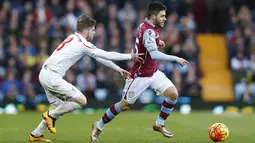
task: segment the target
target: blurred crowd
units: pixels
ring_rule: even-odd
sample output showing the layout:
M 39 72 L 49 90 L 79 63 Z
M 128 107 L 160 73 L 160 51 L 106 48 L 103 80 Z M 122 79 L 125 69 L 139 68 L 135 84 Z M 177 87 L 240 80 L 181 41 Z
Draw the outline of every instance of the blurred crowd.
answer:
M 0 3 L 0 103 L 16 102 L 25 104 L 27 108 L 34 108 L 39 103 L 46 101 L 45 93 L 38 80 L 38 74 L 43 63 L 61 42 L 69 35 L 75 32 L 76 24 L 76 19 L 80 14 L 84 13 L 92 17 L 97 20 L 96 35 L 93 43 L 99 48 L 109 51 L 115 51 L 123 53 L 130 53 L 135 41 L 134 39 L 138 25 L 143 22 L 146 15 L 146 9 L 151 0 L 142 1 L 138 0 L 56 0 L 2 0 Z M 176 63 L 164 62 L 160 62 L 159 69 L 163 71 L 174 83 L 179 91 L 181 96 L 192 96 L 199 97 L 201 89 L 199 82 L 199 66 L 197 60 L 199 49 L 194 39 L 197 29 L 197 25 L 195 21 L 195 0 L 182 0 L 178 1 L 172 0 L 159 0 L 167 5 L 168 10 L 167 17 L 167 21 L 164 28 L 160 30 L 160 39 L 166 43 L 166 47 L 160 50 L 166 53 L 186 58 L 190 63 L 190 67 L 182 67 Z M 115 71 L 99 64 L 92 58 L 85 56 L 66 73 L 65 79 L 74 85 L 84 93 L 89 98 L 96 98 L 100 99 L 115 98 L 119 100 L 124 83 L 123 78 Z M 131 68 L 133 63 L 132 61 L 126 61 L 124 62 L 117 62 L 118 65 L 127 70 Z M 103 98 L 104 94 L 108 98 Z
M 228 12 L 230 20 L 228 26 L 228 30 L 226 34 L 226 38 L 228 47 L 229 65 L 232 71 L 232 77 L 234 85 L 235 98 L 238 103 L 240 101 L 248 105 L 254 104 L 255 96 L 255 2 L 249 4 L 248 1 L 243 1 L 243 3 L 236 6 L 229 7 Z

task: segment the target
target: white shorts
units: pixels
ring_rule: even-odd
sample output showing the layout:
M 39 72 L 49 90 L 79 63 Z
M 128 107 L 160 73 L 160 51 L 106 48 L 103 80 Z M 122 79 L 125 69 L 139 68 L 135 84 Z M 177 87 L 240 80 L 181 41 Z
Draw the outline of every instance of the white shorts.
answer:
M 63 103 L 64 101 L 71 100 L 75 99 L 80 96 L 83 95 L 77 88 L 63 79 L 60 75 L 55 72 L 48 69 L 46 69 L 42 68 L 39 75 L 39 80 L 45 91 L 47 97 L 49 101 L 53 108 L 55 108 Z
M 165 75 L 165 74 L 158 70 L 158 71 L 155 72 L 152 77 L 138 77 L 134 79 L 127 79 L 125 85 L 123 92 L 123 98 L 126 102 L 130 104 L 134 104 L 134 103 L 138 98 L 146 89 L 150 87 L 151 88 L 157 92 L 163 94 L 165 90 L 169 87 L 175 86 L 174 85 Z

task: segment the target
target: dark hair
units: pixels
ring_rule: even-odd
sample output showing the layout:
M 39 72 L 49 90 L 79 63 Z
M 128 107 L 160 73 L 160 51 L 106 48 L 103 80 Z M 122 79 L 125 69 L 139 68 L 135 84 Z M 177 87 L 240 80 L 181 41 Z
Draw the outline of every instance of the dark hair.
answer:
M 77 23 L 76 28 L 77 31 L 82 31 L 86 28 L 92 27 L 95 26 L 96 22 L 95 20 L 88 16 L 84 14 L 80 15 L 77 19 Z
M 149 19 L 151 16 L 152 15 L 157 15 L 160 11 L 165 10 L 167 9 L 165 5 L 163 3 L 159 2 L 154 2 L 150 4 L 147 10 L 147 15 Z

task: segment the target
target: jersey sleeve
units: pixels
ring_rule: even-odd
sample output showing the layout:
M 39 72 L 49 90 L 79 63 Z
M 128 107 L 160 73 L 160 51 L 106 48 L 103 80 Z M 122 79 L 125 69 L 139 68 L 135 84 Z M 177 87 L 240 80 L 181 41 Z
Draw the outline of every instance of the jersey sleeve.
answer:
M 144 32 L 143 37 L 143 44 L 145 48 L 146 48 L 148 52 L 150 52 L 154 51 L 158 49 L 156 42 L 156 34 L 154 30 L 152 29 L 148 29 Z
M 98 48 L 90 42 L 86 41 L 82 36 L 79 36 L 79 37 L 82 42 L 84 46 L 84 52 L 85 54 L 94 58 L 98 57 L 99 58 L 103 58 L 103 59 L 119 61 L 126 60 L 130 60 L 131 58 L 131 54 L 124 54 L 116 52 L 111 52 L 105 51 L 101 49 Z
M 112 61 L 100 58 L 96 57 L 95 59 L 102 64 L 117 71 L 121 68 L 120 67 L 114 63 Z
M 131 54 L 124 54 L 116 52 L 111 52 L 105 51 L 101 49 L 97 48 L 95 46 L 90 48 L 85 47 L 88 48 L 85 51 L 86 54 L 94 58 L 101 58 L 109 60 L 121 61 L 124 60 L 130 60 L 131 58 Z
M 149 53 L 152 59 L 157 60 L 172 61 L 178 62 L 179 58 L 179 57 L 171 55 L 167 55 L 157 50 L 153 51 Z

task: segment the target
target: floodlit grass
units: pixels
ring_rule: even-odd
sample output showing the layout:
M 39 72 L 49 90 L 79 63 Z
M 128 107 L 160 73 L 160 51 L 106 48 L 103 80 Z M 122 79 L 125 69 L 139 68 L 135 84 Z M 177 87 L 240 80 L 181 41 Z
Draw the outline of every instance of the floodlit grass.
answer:
M 218 122 L 224 123 L 230 129 L 230 138 L 225 142 L 234 143 L 255 143 L 255 133 L 254 129 L 255 125 L 255 115 L 243 115 L 239 116 L 219 115 L 213 115 L 209 112 L 203 111 L 195 111 L 188 115 L 180 115 L 177 111 L 170 115 L 165 125 L 174 135 L 173 139 L 165 138 L 159 133 L 152 130 L 152 126 L 157 117 L 158 112 L 151 112 L 151 113 L 139 111 L 130 111 L 128 112 L 122 113 L 114 120 L 105 127 L 100 137 L 99 142 L 104 143 L 158 143 L 193 143 L 212 142 L 208 136 L 208 131 L 210 126 L 215 123 Z M 91 127 L 94 122 L 100 119 L 104 112 L 97 112 L 93 115 L 79 114 L 81 115 L 68 114 L 56 122 L 57 130 L 57 135 L 50 134 L 48 130 L 46 131 L 44 135 L 55 143 L 81 143 L 90 142 L 89 136 L 91 133 Z M 16 115 L 0 115 L 0 143 L 28 143 L 28 134 L 37 126 L 41 119 L 41 114 L 34 112 L 27 112 L 23 113 L 20 113 Z

